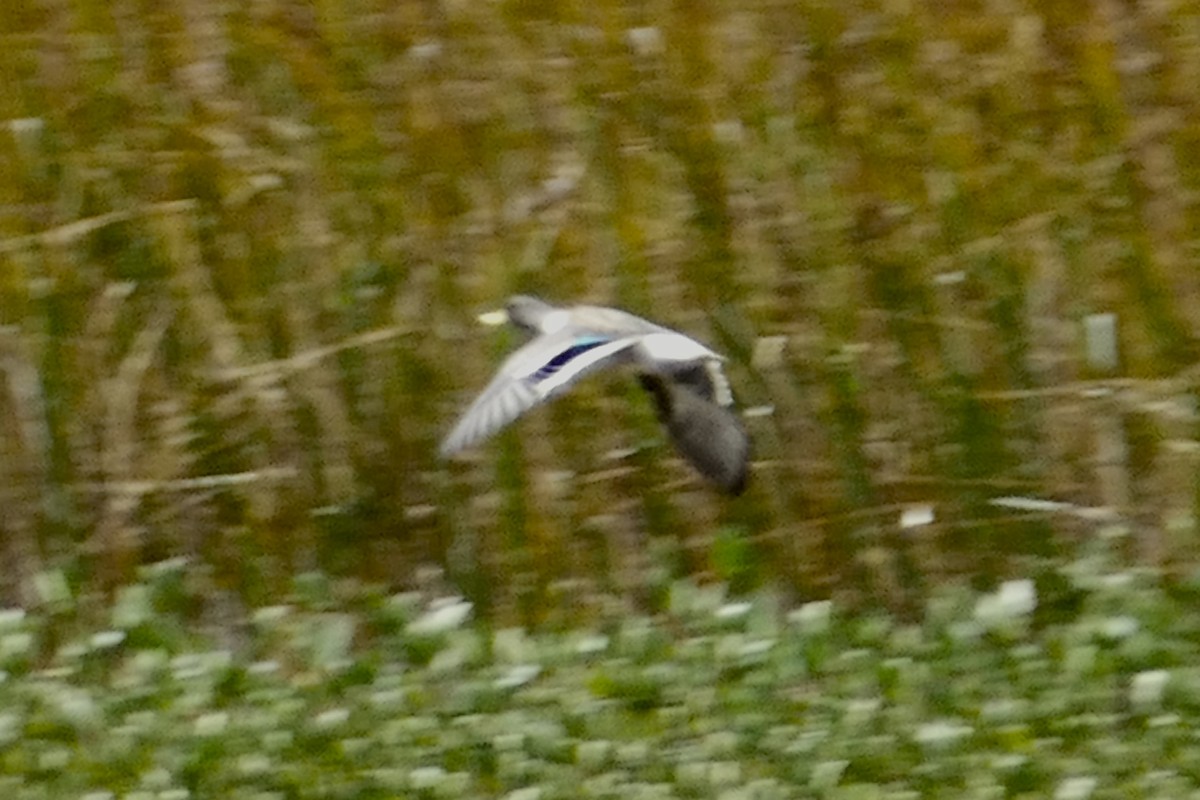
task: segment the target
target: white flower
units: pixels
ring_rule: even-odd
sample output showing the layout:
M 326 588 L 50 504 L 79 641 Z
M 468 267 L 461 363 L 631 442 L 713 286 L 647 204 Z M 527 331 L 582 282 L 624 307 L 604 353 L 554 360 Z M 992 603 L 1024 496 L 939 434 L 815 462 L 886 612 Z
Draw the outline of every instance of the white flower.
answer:
M 446 632 L 459 628 L 468 617 L 473 607 L 472 603 L 466 601 L 459 597 L 440 598 L 433 602 L 429 611 L 409 624 L 406 629 L 408 633 L 418 635 L 432 635 Z

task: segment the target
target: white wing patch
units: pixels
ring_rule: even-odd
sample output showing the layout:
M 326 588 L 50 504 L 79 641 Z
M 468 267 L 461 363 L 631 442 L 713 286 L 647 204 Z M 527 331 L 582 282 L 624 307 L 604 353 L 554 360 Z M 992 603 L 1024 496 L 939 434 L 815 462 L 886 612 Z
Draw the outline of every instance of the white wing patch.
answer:
M 711 359 L 705 362 L 705 368 L 712 383 L 713 391 L 713 401 L 724 407 L 732 406 L 733 402 L 732 390 L 719 361 Z
M 650 362 L 693 362 L 706 359 L 720 360 L 720 356 L 691 338 L 675 332 L 666 331 L 647 334 L 640 337 L 639 346 Z

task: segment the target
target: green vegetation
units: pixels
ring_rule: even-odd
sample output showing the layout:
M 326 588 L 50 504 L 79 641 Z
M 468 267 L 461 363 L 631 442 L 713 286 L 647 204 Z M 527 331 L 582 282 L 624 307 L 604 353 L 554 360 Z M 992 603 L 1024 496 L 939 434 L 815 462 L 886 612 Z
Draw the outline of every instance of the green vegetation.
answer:
M 135 2 L 0 0 L 0 608 L 0 797 L 725 797 L 1158 797 L 1200 792 L 1198 569 L 1197 335 L 1200 330 L 1200 4 L 1045 0 L 679 0 L 667 2 L 288 0 Z M 733 501 L 708 490 L 674 459 L 637 385 L 600 379 L 452 465 L 436 461 L 436 442 L 515 339 L 482 331 L 473 320 L 515 290 L 623 306 L 689 332 L 724 352 L 757 449 L 749 492 Z
M 184 555 L 249 608 L 268 604 L 304 569 L 411 588 L 434 567 L 500 624 L 538 624 L 566 598 L 586 622 L 592 596 L 617 587 L 657 608 L 655 571 L 712 576 L 745 587 L 781 584 L 795 600 L 835 597 L 847 607 L 915 610 L 940 582 L 968 577 L 986 585 L 1025 573 L 1024 558 L 1070 552 L 1081 532 L 1056 514 L 1002 514 L 988 501 L 1011 493 L 1142 512 L 1129 549 L 1138 562 L 1180 577 L 1194 569 L 1197 470 L 1194 411 L 1200 125 L 1200 13 L 1192 3 L 694 2 L 219 3 L 179 0 L 155 5 L 8 0 L 0 12 L 0 488 L 1 587 L 11 603 L 29 604 L 33 575 L 61 569 L 73 591 L 105 598 L 133 578 L 137 565 Z M 637 387 L 601 380 L 456 465 L 438 464 L 435 444 L 513 339 L 481 331 L 473 317 L 517 290 L 626 306 L 695 334 L 727 353 L 742 405 L 775 410 L 750 418 L 757 456 L 750 493 L 733 504 L 705 490 L 674 459 Z M 1117 357 L 1089 363 L 1084 321 L 1098 312 L 1117 315 Z M 933 503 L 937 518 L 913 536 L 897 534 L 907 504 Z
M 616 612 L 593 628 L 529 634 L 517 628 L 490 630 L 471 619 L 468 603 L 332 583 L 311 574 L 298 579 L 285 603 L 261 608 L 250 618 L 220 620 L 225 647 L 193 634 L 186 562 L 157 564 L 122 590 L 104 629 L 80 628 L 74 600 L 48 589 L 38 609 L 0 614 L 0 785 L 6 797 L 255 798 L 315 797 L 700 798 L 810 798 L 1183 797 L 1200 789 L 1200 753 L 1193 734 L 1200 720 L 1200 622 L 1194 590 L 1172 596 L 1145 574 L 1115 569 L 1107 535 L 1080 560 L 1041 581 L 1009 581 L 990 594 L 940 589 L 913 624 L 884 614 L 850 615 L 826 600 L 785 611 L 769 592 L 734 601 L 719 588 L 678 581 L 669 589 L 666 612 L 655 618 Z

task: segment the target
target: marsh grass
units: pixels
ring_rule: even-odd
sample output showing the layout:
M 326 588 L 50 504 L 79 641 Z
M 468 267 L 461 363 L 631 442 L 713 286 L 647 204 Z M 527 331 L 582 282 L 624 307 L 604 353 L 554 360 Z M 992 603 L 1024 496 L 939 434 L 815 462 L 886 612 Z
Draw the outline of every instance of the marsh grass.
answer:
M 837 3 L 276 3 L 58 4 L 13 0 L 0 11 L 0 367 L 0 532 L 9 602 L 31 603 L 35 576 L 61 568 L 74 592 L 112 594 L 145 563 L 176 554 L 206 566 L 204 582 L 254 607 L 285 591 L 294 573 L 315 569 L 407 586 L 434 567 L 497 620 L 540 624 L 570 604 L 585 619 L 613 586 L 635 606 L 661 603 L 664 578 L 680 574 L 786 586 L 792 597 L 837 596 L 847 603 L 917 609 L 929 588 L 951 579 L 992 583 L 1087 538 L 1070 513 L 997 510 L 990 499 L 1014 494 L 1111 507 L 1131 525 L 1130 556 L 1177 577 L 1195 568 L 1195 377 L 1197 188 L 1200 183 L 1200 17 L 1189 4 Z M 472 317 L 516 290 L 621 305 L 692 332 L 728 353 L 742 404 L 775 408 L 751 420 L 757 451 L 751 491 L 733 502 L 700 488 L 664 445 L 644 397 L 603 381 L 455 465 L 435 461 L 436 441 L 513 340 L 479 332 Z M 1084 319 L 1116 312 L 1121 359 L 1115 375 L 1087 364 Z M 900 512 L 914 502 L 936 508 L 933 524 L 903 530 Z M 759 363 L 759 337 L 784 337 L 781 356 Z

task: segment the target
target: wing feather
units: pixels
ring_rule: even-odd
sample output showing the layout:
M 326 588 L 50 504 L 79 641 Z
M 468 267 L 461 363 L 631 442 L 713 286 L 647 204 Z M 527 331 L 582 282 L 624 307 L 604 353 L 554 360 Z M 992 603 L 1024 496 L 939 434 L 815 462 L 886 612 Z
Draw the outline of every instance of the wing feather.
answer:
M 561 393 L 587 374 L 608 365 L 620 363 L 622 354 L 638 341 L 638 337 L 607 338 L 596 336 L 572 335 L 538 336 L 508 357 L 483 392 L 476 398 L 443 441 L 439 449 L 441 456 L 446 457 L 483 441 L 535 406 Z
M 730 407 L 734 404 L 731 387 L 719 361 L 715 359 L 706 359 L 694 363 L 670 368 L 667 372 L 672 380 L 679 385 L 686 387 L 704 399 L 722 407 Z

